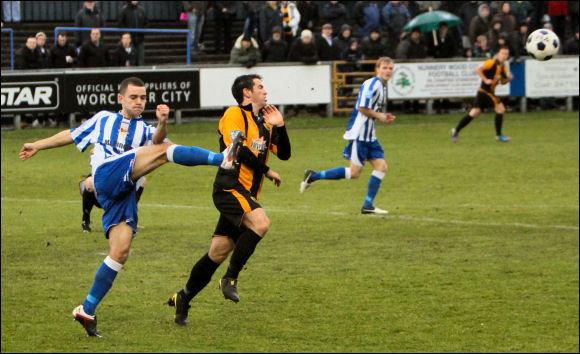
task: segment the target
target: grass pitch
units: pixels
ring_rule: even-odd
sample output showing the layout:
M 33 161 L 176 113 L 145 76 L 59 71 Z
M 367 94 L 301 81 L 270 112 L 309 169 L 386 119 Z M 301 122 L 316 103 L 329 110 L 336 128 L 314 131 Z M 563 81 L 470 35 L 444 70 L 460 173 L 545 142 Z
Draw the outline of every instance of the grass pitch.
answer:
M 366 166 L 359 180 L 318 181 L 302 196 L 297 189 L 305 169 L 323 170 L 348 164 L 340 155 L 346 142 L 341 139 L 348 118 L 297 117 L 286 121 L 292 145 L 292 158 L 285 163 L 272 156 L 269 165 L 283 176 L 280 189 L 265 180 L 261 200 L 273 226 L 239 277 L 240 303 L 225 302 L 216 284 L 227 265 L 221 265 L 209 286 L 192 302 L 189 327 L 181 328 L 173 323 L 173 309 L 163 305 L 172 293 L 184 286 L 193 263 L 206 252 L 218 217 L 210 195 L 216 168 L 207 166 L 191 168 L 167 164 L 151 174 L 139 206 L 141 229 L 133 243 L 130 260 L 97 310 L 102 340 L 89 339 L 71 316 L 72 309 L 82 302 L 108 249 L 100 225 L 101 209 L 93 210 L 93 233 L 80 233 L 81 205 L 77 182 L 88 170 L 89 152 L 81 154 L 72 146 L 42 152 L 23 164 L 17 157 L 23 143 L 55 134 L 57 130 L 1 131 L 2 352 L 579 352 L 579 188 L 579 124 L 577 112 L 507 113 L 503 130 L 514 139 L 508 145 L 494 142 L 493 116 L 485 113 L 464 130 L 455 146 L 448 138 L 448 130 L 460 120 L 460 115 L 412 116 L 400 114 L 392 126 L 379 125 L 377 133 L 390 166 L 374 204 L 391 212 L 388 216 L 360 215 L 372 166 Z M 169 127 L 169 139 L 178 143 L 217 150 L 217 122 L 202 122 Z

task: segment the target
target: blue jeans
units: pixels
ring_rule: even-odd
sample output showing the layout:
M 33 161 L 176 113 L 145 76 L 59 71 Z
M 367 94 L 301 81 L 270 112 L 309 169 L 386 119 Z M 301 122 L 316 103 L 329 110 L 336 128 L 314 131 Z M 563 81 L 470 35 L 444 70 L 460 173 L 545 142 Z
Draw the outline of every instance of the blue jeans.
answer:
M 3 10 L 4 16 L 4 21 L 7 22 L 20 22 L 21 18 L 20 1 L 2 1 Z
M 190 32 L 190 38 L 191 54 L 199 50 L 199 42 L 200 38 L 205 19 L 205 15 L 201 15 L 191 12 L 187 12 L 187 18 L 188 28 Z

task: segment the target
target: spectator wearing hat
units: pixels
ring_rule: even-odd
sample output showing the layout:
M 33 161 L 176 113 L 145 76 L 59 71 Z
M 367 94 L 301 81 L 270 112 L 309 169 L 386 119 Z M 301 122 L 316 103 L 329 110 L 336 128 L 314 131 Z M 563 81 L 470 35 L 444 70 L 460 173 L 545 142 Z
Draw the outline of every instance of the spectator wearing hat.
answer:
M 263 44 L 262 49 L 262 57 L 264 62 L 282 62 L 286 61 L 288 50 L 288 45 L 285 40 L 282 39 L 282 30 L 280 26 L 275 26 L 272 30 L 272 35 L 270 39 Z
M 392 53 L 390 53 L 390 47 L 388 43 L 386 38 L 381 35 L 381 30 L 376 27 L 371 29 L 370 36 L 364 37 L 360 43 L 360 50 L 363 60 L 368 60 L 377 59 L 384 56 L 392 57 Z
M 414 28 L 408 36 L 402 40 L 397 48 L 396 57 L 398 59 L 422 59 L 426 57 L 427 53 L 423 38 L 419 28 Z
M 349 47 L 352 37 L 353 39 L 351 26 L 347 24 L 343 24 L 340 32 L 337 36 L 333 38 L 333 45 L 337 54 L 337 59 L 340 59 L 342 53 Z
M 489 45 L 495 53 L 496 51 L 497 53 L 498 46 L 498 42 L 500 35 L 504 32 L 503 29 L 503 23 L 500 19 L 496 18 L 495 17 L 492 21 L 492 25 L 490 29 L 487 34 L 487 36 L 489 40 Z
M 230 63 L 235 64 L 241 64 L 249 68 L 254 67 L 257 63 L 262 61 L 261 55 L 257 41 L 253 38 L 249 36 L 242 34 L 237 38 L 231 51 L 230 59 Z
M 316 63 L 319 59 L 316 46 L 314 44 L 312 32 L 309 30 L 303 30 L 301 33 L 300 38 L 294 41 L 289 51 L 288 57 L 288 61 L 295 62 L 301 62 L 307 64 L 312 64 Z
M 277 1 L 268 1 L 266 5 L 261 8 L 259 15 L 258 23 L 259 27 L 259 39 L 260 43 L 264 43 L 271 38 L 272 30 L 275 26 L 282 28 L 283 24 L 282 16 L 279 10 L 278 3 Z
M 319 60 L 326 61 L 330 61 L 338 59 L 339 52 L 337 53 L 336 49 L 333 45 L 332 35 L 333 31 L 333 26 L 329 23 L 327 23 L 322 26 L 320 34 L 316 36 L 314 40 L 318 55 Z

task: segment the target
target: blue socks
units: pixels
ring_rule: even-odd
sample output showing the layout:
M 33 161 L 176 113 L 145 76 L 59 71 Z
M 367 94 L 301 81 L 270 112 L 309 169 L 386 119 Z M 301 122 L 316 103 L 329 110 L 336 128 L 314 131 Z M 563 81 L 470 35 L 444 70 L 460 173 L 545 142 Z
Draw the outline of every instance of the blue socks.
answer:
M 381 172 L 376 170 L 373 170 L 372 174 L 369 180 L 368 186 L 367 193 L 364 204 L 363 203 L 363 208 L 369 208 L 373 206 L 374 199 L 380 187 L 381 182 L 385 175 L 385 172 Z
M 123 265 L 115 261 L 108 256 L 107 256 L 96 272 L 95 279 L 88 295 L 83 303 L 84 311 L 89 315 L 94 315 L 97 306 L 110 289 L 118 272 L 122 269 Z
M 312 181 L 316 181 L 322 179 L 329 179 L 331 180 L 342 179 L 346 177 L 346 170 L 347 168 L 342 167 L 338 167 L 329 170 L 318 172 L 313 173 L 311 179 Z M 350 168 L 348 168 L 348 169 L 350 173 Z
M 220 166 L 223 160 L 224 156 L 222 153 L 214 153 L 208 150 L 194 146 L 190 147 L 178 145 L 171 145 L 167 150 L 167 157 L 169 161 L 182 165 L 188 166 L 207 165 Z

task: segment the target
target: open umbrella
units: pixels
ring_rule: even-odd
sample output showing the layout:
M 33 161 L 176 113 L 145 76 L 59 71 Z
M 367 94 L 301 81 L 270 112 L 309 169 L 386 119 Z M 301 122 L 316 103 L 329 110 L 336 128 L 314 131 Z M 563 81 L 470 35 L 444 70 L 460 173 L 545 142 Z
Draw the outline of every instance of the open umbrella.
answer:
M 426 12 L 417 16 L 412 19 L 405 25 L 404 30 L 407 32 L 411 32 L 415 28 L 419 28 L 421 32 L 425 33 L 439 28 L 440 23 L 444 22 L 450 27 L 461 24 L 462 20 L 458 17 L 448 12 L 442 11 L 433 11 L 431 12 Z

